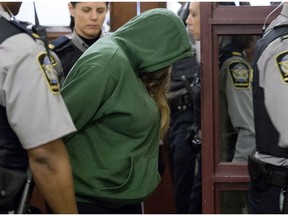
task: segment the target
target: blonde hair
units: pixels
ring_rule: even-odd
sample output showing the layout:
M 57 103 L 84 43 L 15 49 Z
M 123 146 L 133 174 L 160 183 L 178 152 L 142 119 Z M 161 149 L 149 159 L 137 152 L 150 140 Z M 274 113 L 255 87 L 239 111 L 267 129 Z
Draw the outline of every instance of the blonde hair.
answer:
M 149 94 L 155 101 L 160 110 L 161 117 L 160 124 L 160 138 L 162 139 L 164 138 L 169 127 L 170 119 L 170 111 L 168 103 L 166 96 L 168 89 L 170 79 L 170 75 L 169 71 L 170 67 L 166 67 L 157 71 L 148 73 L 143 72 L 140 76 Z

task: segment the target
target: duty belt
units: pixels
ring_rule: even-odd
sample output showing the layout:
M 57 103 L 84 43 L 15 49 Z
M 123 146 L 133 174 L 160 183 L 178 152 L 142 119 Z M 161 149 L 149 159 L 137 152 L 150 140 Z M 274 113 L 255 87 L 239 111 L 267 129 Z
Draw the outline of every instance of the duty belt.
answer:
M 288 173 L 279 171 L 272 170 L 267 170 L 268 172 L 267 179 L 267 183 L 269 183 L 272 185 L 277 186 L 281 188 L 283 188 L 284 201 L 283 206 L 282 213 L 287 214 L 288 212 Z M 269 165 L 268 168 L 269 169 Z
M 267 182 L 271 184 L 276 186 L 285 188 L 287 187 L 288 179 L 288 174 L 283 172 L 277 171 L 270 171 L 272 170 L 268 171 L 267 180 Z
M 249 172 L 252 182 L 254 180 L 256 181 L 258 185 L 263 183 L 261 183 L 261 178 L 264 182 L 264 184 L 267 184 L 275 186 L 283 189 L 284 200 L 282 212 L 283 213 L 287 214 L 288 212 L 288 169 L 284 167 L 278 166 L 277 166 L 263 162 L 257 159 L 253 156 L 252 157 L 250 156 L 248 160 L 248 164 Z M 256 180 L 259 175 L 259 170 L 261 174 L 260 177 L 260 184 L 259 182 L 259 178 L 257 182 Z
M 186 110 L 187 108 L 192 106 L 192 99 L 190 95 L 191 94 L 185 94 L 180 96 L 179 96 L 175 98 L 169 99 L 169 105 L 172 111 L 177 110 Z
M 265 166 L 265 170 L 263 170 L 264 176 L 265 174 L 265 179 L 267 183 L 275 186 L 283 188 L 287 188 L 288 184 L 288 168 L 286 172 L 285 169 L 286 168 L 277 166 L 263 162 L 256 159 L 259 162 L 257 163 L 261 163 Z

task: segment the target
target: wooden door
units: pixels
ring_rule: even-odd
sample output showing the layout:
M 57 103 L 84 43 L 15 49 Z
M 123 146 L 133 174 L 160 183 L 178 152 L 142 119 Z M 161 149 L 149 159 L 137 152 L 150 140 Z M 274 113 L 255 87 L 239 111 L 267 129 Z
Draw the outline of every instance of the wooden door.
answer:
M 220 158 L 220 126 L 219 117 L 220 110 L 219 67 L 218 63 L 219 49 L 219 38 L 226 35 L 243 34 L 261 35 L 264 21 L 267 16 L 276 6 L 220 6 L 215 2 L 200 2 L 201 20 L 201 41 L 204 41 L 205 46 L 201 46 L 202 86 L 202 150 L 202 162 L 203 170 L 202 177 L 203 213 L 211 214 L 214 213 L 239 213 L 232 208 L 228 210 L 232 212 L 225 212 L 226 204 L 230 201 L 238 194 L 243 193 L 247 190 L 249 179 L 247 167 L 247 163 L 236 163 L 222 162 Z M 267 19 L 267 24 L 279 14 L 278 10 Z M 232 205 L 237 204 L 235 199 Z

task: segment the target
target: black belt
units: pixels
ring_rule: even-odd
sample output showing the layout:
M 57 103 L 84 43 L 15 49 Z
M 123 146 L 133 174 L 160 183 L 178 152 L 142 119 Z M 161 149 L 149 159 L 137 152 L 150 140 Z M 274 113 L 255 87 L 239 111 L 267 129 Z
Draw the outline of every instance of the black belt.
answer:
M 282 188 L 286 188 L 288 184 L 288 169 L 284 168 L 285 167 L 280 167 L 266 163 L 267 169 L 267 183 L 269 183 L 275 186 L 282 187 Z
M 169 100 L 169 105 L 171 109 L 172 110 L 186 110 L 187 108 L 192 106 L 192 98 L 190 94 L 186 94 L 170 99 Z
M 268 163 L 261 161 L 253 156 L 250 156 L 248 162 L 249 173 L 252 178 L 254 179 L 259 178 L 269 184 L 283 188 L 284 188 L 288 187 L 288 168 L 282 166 L 278 166 Z M 261 175 L 258 174 L 261 173 Z
M 284 167 L 280 166 L 277 166 L 263 162 L 258 160 L 258 163 L 263 165 L 261 166 L 264 167 L 265 167 L 262 171 L 265 177 L 266 183 L 267 183 L 274 186 L 279 187 L 283 189 L 284 200 L 282 212 L 283 213 L 287 214 L 288 212 L 288 169 Z

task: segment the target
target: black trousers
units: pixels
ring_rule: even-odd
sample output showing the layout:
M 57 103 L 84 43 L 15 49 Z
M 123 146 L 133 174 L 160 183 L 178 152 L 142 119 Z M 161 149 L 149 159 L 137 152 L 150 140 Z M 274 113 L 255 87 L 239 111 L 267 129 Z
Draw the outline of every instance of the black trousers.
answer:
M 142 208 L 141 203 L 137 204 L 133 204 L 129 205 L 119 208 L 111 208 L 102 206 L 94 203 L 78 202 L 77 203 L 79 214 L 142 214 Z
M 193 113 L 190 107 L 186 110 L 172 111 L 171 120 L 171 128 L 168 139 L 169 147 L 169 152 L 170 166 L 173 182 L 175 198 L 175 203 L 177 211 L 177 214 L 202 214 L 202 186 L 201 161 L 200 156 L 192 152 L 191 143 L 185 138 L 187 137 L 188 127 L 192 126 L 193 120 Z

